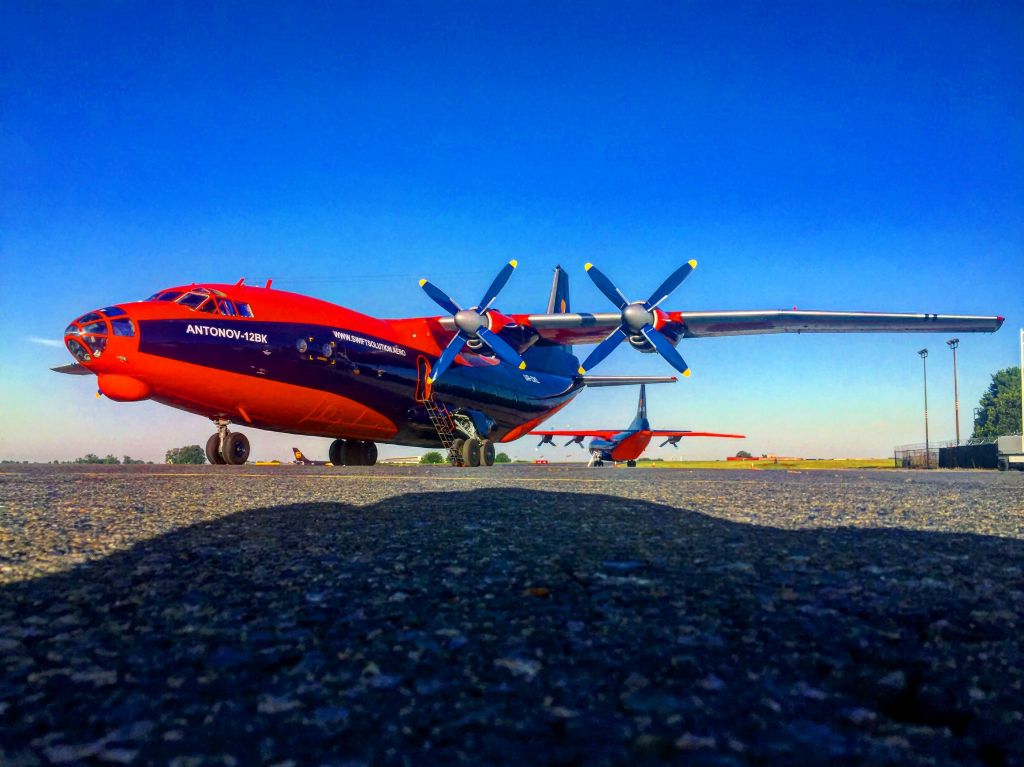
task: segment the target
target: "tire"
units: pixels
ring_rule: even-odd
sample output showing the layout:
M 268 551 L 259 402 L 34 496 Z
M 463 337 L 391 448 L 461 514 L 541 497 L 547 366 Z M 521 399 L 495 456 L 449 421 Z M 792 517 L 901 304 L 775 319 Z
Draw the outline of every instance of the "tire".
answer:
M 342 439 L 336 439 L 331 444 L 329 448 L 329 459 L 333 466 L 346 466 L 348 450 L 346 441 Z
M 631 461 L 627 461 L 627 467 L 631 468 L 635 468 L 636 466 L 636 461 L 630 460 Z
M 361 444 L 362 449 L 361 454 L 363 460 L 361 465 L 372 466 L 376 464 L 378 456 L 378 449 L 374 442 L 370 441 L 363 441 Z
M 466 439 L 462 446 L 462 457 L 463 465 L 470 467 L 476 467 L 480 465 L 480 444 L 477 440 L 471 439 Z
M 489 439 L 485 439 L 480 442 L 479 452 L 480 458 L 480 464 L 486 466 L 491 466 L 494 464 L 495 454 L 495 447 L 493 442 Z
M 223 465 L 227 463 L 220 453 L 220 437 L 219 433 L 214 433 L 208 440 L 205 448 L 205 452 L 208 462 L 212 465 Z
M 463 448 L 466 441 L 462 438 L 456 438 L 452 443 L 450 451 L 450 460 L 453 465 L 460 466 L 465 465 L 462 458 L 463 454 Z
M 364 457 L 363 442 L 356 440 L 348 440 L 345 453 L 346 466 L 360 466 L 364 465 Z
M 246 436 L 239 432 L 234 432 L 229 434 L 225 443 L 225 453 L 224 458 L 225 462 L 231 465 L 242 465 L 246 463 L 250 453 L 250 447 L 249 442 Z

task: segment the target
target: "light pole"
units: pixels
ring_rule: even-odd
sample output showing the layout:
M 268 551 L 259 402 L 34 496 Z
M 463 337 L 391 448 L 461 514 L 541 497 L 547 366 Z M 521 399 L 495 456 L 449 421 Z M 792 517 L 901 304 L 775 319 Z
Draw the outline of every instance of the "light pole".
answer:
M 958 399 L 957 361 L 957 350 L 959 343 L 959 339 L 955 338 L 947 341 L 947 345 L 952 349 L 953 355 L 954 391 L 955 422 L 956 434 L 956 446 L 960 446 L 959 408 Z
M 928 424 L 927 384 L 927 362 L 928 350 L 925 348 L 918 351 L 923 363 L 924 385 L 924 408 L 925 426 L 926 446 L 925 467 L 930 469 L 930 450 Z

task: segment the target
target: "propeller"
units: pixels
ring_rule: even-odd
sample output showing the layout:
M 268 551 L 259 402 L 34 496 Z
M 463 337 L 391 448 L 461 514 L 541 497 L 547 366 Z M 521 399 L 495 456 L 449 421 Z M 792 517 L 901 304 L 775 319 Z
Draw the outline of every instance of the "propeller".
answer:
M 443 291 L 425 279 L 420 280 L 420 285 L 430 298 L 453 317 L 457 330 L 456 335 L 442 352 L 428 378 L 428 382 L 432 384 L 442 375 L 462 350 L 466 342 L 475 339 L 486 345 L 503 361 L 522 369 L 526 369 L 526 363 L 515 350 L 488 327 L 487 313 L 498 294 L 508 281 L 517 265 L 516 260 L 510 260 L 502 269 L 485 292 L 478 305 L 471 308 L 463 309 Z
M 585 435 L 580 435 L 572 438 L 566 442 L 564 446 L 568 446 L 575 443 L 583 449 L 583 442 L 585 438 Z
M 553 446 L 555 445 L 553 439 L 553 435 L 543 435 L 540 441 L 537 446 L 539 448 L 545 444 L 549 444 Z
M 682 437 L 680 436 L 673 436 L 675 437 L 670 437 L 658 446 L 663 447 L 667 445 L 671 445 L 674 448 L 678 449 L 678 444 Z
M 652 293 L 646 301 L 629 301 L 607 276 L 589 262 L 584 267 L 595 285 L 621 312 L 621 324 L 594 349 L 579 369 L 580 376 L 601 362 L 623 341 L 632 336 L 642 335 L 666 361 L 685 376 L 690 376 L 690 369 L 670 341 L 659 331 L 655 329 L 656 317 L 654 309 L 672 293 L 689 275 L 697 265 L 696 260 L 690 260 L 671 274 Z

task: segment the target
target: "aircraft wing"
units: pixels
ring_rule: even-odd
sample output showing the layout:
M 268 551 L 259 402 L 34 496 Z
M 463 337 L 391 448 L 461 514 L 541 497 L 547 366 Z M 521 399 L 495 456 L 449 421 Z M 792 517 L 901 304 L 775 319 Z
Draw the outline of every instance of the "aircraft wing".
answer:
M 542 436 L 560 436 L 583 437 L 590 436 L 599 438 L 608 439 L 624 430 L 622 429 L 616 429 L 612 430 L 541 430 L 528 432 L 529 435 Z
M 674 342 L 686 338 L 783 333 L 913 332 L 994 332 L 1000 328 L 1004 318 L 1000 316 L 956 315 L 919 313 L 838 312 L 837 311 L 795 310 L 741 310 L 690 312 L 659 312 L 659 330 Z M 532 330 L 544 340 L 569 345 L 598 343 L 618 327 L 622 316 L 617 312 L 573 313 L 510 315 L 509 319 L 525 330 Z
M 746 435 L 721 433 L 702 432 L 692 431 L 650 430 L 651 437 L 708 437 L 731 438 L 737 438 L 741 439 L 746 438 Z

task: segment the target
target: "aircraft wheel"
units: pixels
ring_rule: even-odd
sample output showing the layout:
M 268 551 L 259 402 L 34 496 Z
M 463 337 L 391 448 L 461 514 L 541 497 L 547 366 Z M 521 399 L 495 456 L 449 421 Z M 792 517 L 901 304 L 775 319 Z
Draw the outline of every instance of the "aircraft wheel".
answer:
M 348 440 L 345 451 L 345 460 L 347 466 L 360 466 L 364 465 L 364 460 L 363 443 L 357 440 Z
M 634 460 L 629 460 L 631 461 L 627 461 L 627 467 L 631 468 L 635 468 L 636 466 L 636 461 Z
M 466 439 L 462 446 L 462 461 L 464 466 L 472 467 L 476 467 L 480 465 L 480 444 L 477 440 L 471 439 Z
M 363 441 L 361 444 L 361 449 L 362 465 L 369 466 L 373 466 L 377 462 L 378 454 L 378 449 L 374 442 L 370 441 Z
M 229 434 L 225 442 L 225 452 L 224 459 L 228 464 L 235 465 L 242 465 L 246 463 L 250 453 L 250 447 L 249 442 L 246 436 L 239 432 L 234 432 Z
M 495 447 L 493 442 L 489 439 L 485 439 L 480 442 L 479 447 L 480 465 L 491 466 L 494 464 L 495 456 Z
M 347 455 L 347 444 L 345 440 L 341 439 L 336 439 L 331 444 L 329 450 L 329 459 L 333 466 L 345 466 Z
M 450 460 L 453 465 L 460 466 L 465 465 L 462 458 L 463 454 L 463 448 L 466 442 L 463 438 L 456 438 L 453 442 L 450 451 Z
M 208 462 L 212 465 L 223 465 L 227 463 L 224 458 L 220 453 L 220 437 L 219 433 L 214 433 L 208 440 L 205 448 L 205 452 Z

